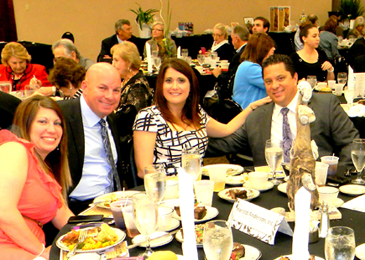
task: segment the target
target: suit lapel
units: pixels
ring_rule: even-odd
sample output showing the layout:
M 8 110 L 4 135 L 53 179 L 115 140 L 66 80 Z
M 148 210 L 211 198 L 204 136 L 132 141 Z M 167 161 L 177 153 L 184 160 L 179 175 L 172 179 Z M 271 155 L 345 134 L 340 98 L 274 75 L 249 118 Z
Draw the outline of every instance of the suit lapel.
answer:
M 270 103 L 270 104 L 263 107 L 264 108 L 261 115 L 260 114 L 260 119 L 262 123 L 262 126 L 260 130 L 262 141 L 263 144 L 265 144 L 266 140 L 270 139 L 271 135 L 271 128 L 272 116 L 274 105 L 274 103 Z

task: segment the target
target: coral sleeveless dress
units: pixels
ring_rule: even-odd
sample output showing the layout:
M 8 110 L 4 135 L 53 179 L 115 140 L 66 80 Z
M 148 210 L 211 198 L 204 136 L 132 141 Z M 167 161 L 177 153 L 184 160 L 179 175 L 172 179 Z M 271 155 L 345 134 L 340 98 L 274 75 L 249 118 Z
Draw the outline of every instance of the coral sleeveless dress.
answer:
M 45 235 L 39 224 L 44 224 L 52 220 L 55 216 L 58 209 L 62 207 L 63 203 L 61 192 L 61 187 L 53 177 L 43 171 L 39 164 L 34 152 L 34 145 L 27 141 L 19 138 L 7 130 L 0 130 L 0 145 L 9 142 L 16 142 L 22 144 L 27 149 L 28 163 L 28 168 L 27 177 L 17 207 L 20 212 L 24 217 L 24 220 L 28 226 L 28 227 L 39 240 L 41 243 L 45 244 Z M 34 259 L 36 256 L 20 247 L 5 234 L 1 228 L 0 230 L 0 259 L 4 260 L 11 259 L 23 260 Z M 0 196 L 0 202 L 2 199 Z

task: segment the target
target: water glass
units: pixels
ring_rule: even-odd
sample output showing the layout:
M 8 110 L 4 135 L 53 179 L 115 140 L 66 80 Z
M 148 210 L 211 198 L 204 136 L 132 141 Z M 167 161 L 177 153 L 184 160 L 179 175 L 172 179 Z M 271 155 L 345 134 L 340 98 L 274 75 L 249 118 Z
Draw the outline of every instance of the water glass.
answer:
M 1 81 L 0 84 L 0 91 L 7 93 L 10 93 L 11 89 L 11 83 L 8 81 Z
M 158 58 L 159 51 L 157 50 L 153 50 L 151 53 L 152 58 Z
M 159 71 L 161 64 L 161 58 L 157 57 L 155 57 L 154 59 L 153 57 L 153 62 L 155 66 L 157 71 Z
M 187 173 L 193 178 L 193 182 L 197 180 L 200 174 L 201 168 L 201 156 L 199 150 L 195 148 L 191 148 L 193 149 L 184 149 L 183 148 L 181 161 L 182 167 L 186 173 Z
M 188 49 L 182 49 L 181 52 L 182 57 L 183 57 L 185 60 L 187 56 L 188 58 Z
M 358 175 L 356 179 L 352 181 L 352 183 L 359 184 L 365 184 L 365 182 L 361 177 L 361 173 L 365 165 L 365 139 L 354 139 L 352 144 L 351 151 L 351 157 L 354 165 L 358 173 Z
M 337 75 L 337 81 L 339 84 L 343 84 L 344 87 L 347 81 L 347 73 L 345 72 L 339 72 Z
M 147 195 L 157 203 L 161 202 L 163 200 L 166 189 L 166 175 L 162 167 L 152 165 L 146 167 L 145 172 L 144 181 L 144 185 Z
M 201 54 L 198 54 L 197 57 L 197 59 L 200 65 L 203 65 L 205 61 L 205 55 Z
M 233 242 L 233 238 L 231 228 L 227 222 L 222 220 L 211 221 L 206 223 L 204 229 L 204 234 L 203 247 L 205 255 L 207 260 L 229 260 L 232 252 Z
M 307 82 L 311 85 L 312 89 L 316 86 L 317 82 L 317 79 L 315 75 L 308 75 L 307 78 Z
M 194 186 L 196 197 L 197 202 L 202 204 L 202 205 L 211 207 L 212 205 L 213 196 L 214 184 L 215 184 L 214 181 L 208 180 L 200 180 L 195 182 Z
M 276 177 L 276 173 L 283 160 L 283 142 L 279 140 L 276 140 L 270 139 L 266 141 L 265 150 L 265 158 L 267 163 L 271 170 L 273 178 L 272 181 L 274 185 L 278 185 L 283 182 L 282 181 L 277 179 Z
M 328 231 L 327 236 L 325 240 L 325 259 L 328 260 L 338 260 L 336 259 L 350 260 L 354 259 L 355 253 L 355 237 L 354 232 L 351 228 L 347 227 L 340 226 L 331 227 Z

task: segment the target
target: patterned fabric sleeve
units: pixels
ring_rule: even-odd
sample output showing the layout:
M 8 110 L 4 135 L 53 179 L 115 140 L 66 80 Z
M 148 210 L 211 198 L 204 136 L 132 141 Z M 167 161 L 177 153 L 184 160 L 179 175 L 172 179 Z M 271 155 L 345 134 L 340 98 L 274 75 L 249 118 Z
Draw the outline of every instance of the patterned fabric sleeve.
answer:
M 140 110 L 141 111 L 137 114 L 133 127 L 133 131 L 137 130 L 137 131 L 158 132 L 158 120 L 156 116 L 152 111 L 152 107 L 147 107 L 147 108 Z

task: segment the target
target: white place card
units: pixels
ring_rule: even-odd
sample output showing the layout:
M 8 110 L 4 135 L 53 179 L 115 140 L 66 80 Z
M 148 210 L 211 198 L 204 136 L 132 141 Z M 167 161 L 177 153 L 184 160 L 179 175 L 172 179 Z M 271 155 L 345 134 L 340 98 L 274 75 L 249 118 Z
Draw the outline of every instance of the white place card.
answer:
M 198 255 L 197 250 L 195 230 L 194 213 L 194 197 L 193 182 L 193 178 L 188 174 L 181 168 L 178 169 L 180 204 L 180 208 L 182 227 L 184 231 L 184 241 L 182 244 L 182 248 L 183 254 L 185 259 L 198 260 Z
M 147 41 L 146 46 L 147 57 L 148 67 L 148 72 L 151 73 L 153 72 L 153 66 L 152 66 L 153 64 L 151 52 L 151 47 L 149 43 Z
M 354 73 L 355 83 L 355 98 L 358 97 L 362 97 L 364 96 L 365 82 L 365 73 Z
M 349 201 L 348 201 L 341 206 L 341 208 L 346 208 L 352 210 L 361 212 L 365 212 L 365 195 L 363 195 L 358 197 L 357 197 Z
M 228 219 L 228 221 L 232 227 L 251 236 L 271 245 L 274 245 L 275 237 L 277 231 L 281 232 L 290 236 L 293 236 L 293 231 L 285 220 L 284 216 L 256 205 L 252 203 L 242 200 L 238 199 L 234 204 Z

